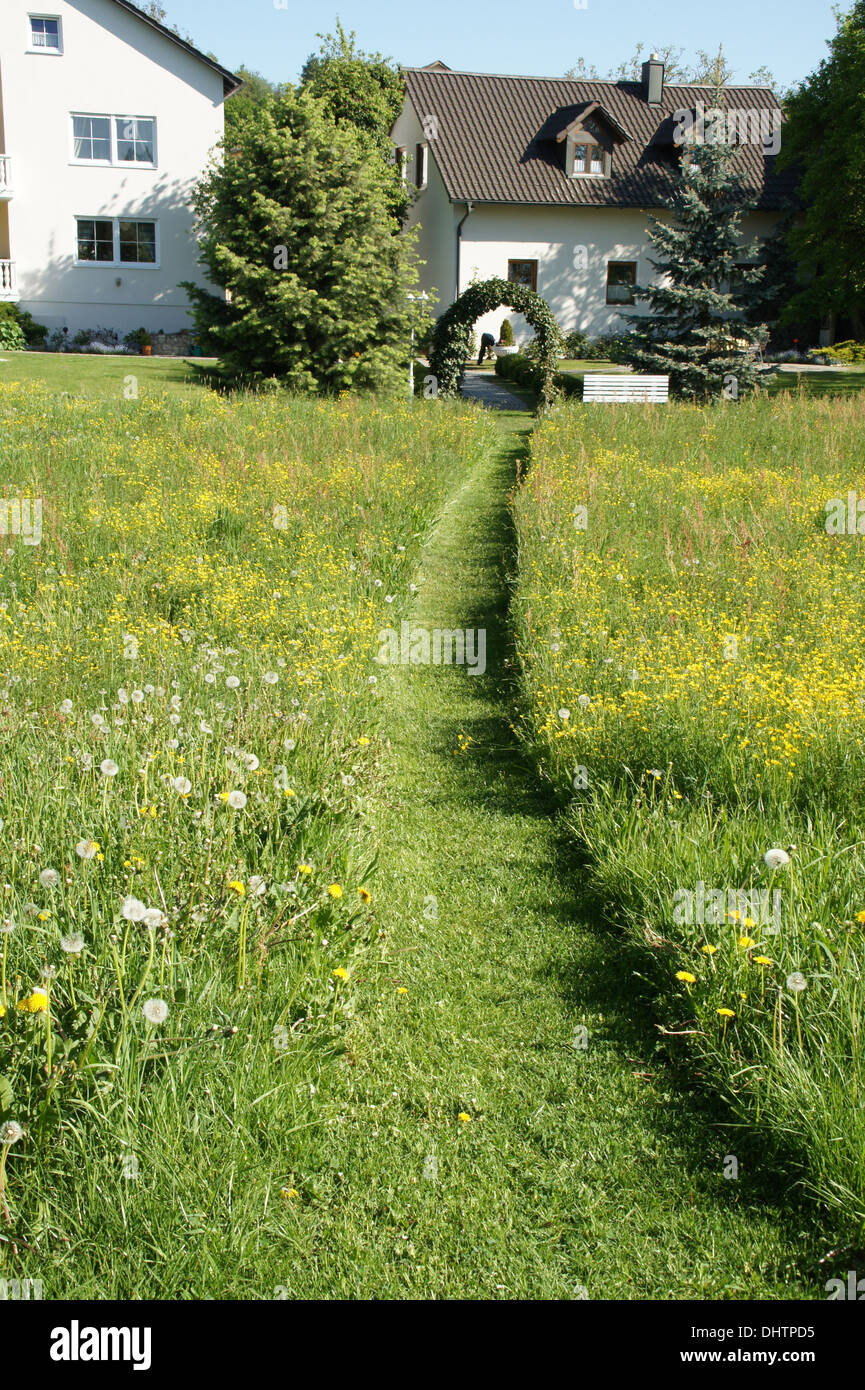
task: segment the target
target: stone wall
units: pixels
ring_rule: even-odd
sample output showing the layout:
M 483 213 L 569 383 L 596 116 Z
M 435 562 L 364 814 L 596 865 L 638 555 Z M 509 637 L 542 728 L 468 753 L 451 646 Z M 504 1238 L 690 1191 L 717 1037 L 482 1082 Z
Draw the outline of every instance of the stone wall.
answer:
M 152 356 L 190 356 L 192 336 L 189 330 L 184 329 L 176 333 L 152 333 Z

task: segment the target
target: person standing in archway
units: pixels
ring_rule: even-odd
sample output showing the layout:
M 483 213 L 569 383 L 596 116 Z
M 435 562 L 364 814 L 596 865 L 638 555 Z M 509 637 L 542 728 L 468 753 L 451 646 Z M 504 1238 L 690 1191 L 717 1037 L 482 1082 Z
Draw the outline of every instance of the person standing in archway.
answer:
M 480 348 L 477 364 L 481 365 L 486 357 L 492 355 L 492 348 L 495 343 L 494 335 L 488 332 L 484 332 L 481 337 Z

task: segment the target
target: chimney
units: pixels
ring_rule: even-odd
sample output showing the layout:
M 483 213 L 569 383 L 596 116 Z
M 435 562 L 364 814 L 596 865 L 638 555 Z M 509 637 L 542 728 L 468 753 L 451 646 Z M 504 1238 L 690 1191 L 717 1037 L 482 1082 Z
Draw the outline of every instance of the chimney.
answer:
M 643 94 L 647 102 L 652 105 L 658 105 L 662 102 L 664 82 L 664 64 L 657 53 L 653 52 L 647 61 L 642 64 L 641 74 Z

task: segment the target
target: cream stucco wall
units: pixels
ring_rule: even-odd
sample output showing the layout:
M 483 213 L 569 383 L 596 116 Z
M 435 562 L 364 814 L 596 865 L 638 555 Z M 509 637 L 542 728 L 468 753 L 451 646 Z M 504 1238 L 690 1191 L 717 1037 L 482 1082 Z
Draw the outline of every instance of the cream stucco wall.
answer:
M 5 150 L 11 157 L 13 194 L 8 203 L 10 258 L 15 262 L 18 302 L 50 327 L 112 327 L 123 333 L 138 326 L 170 332 L 189 325 L 186 296 L 178 281 L 188 279 L 203 283 L 191 234 L 190 194 L 223 130 L 223 80 L 219 74 L 110 0 L 50 0 L 45 7 L 28 6 L 24 0 L 2 0 L 0 7 L 0 80 Z M 88 166 L 72 162 L 71 112 L 157 118 L 157 168 Z M 77 217 L 143 217 L 158 221 L 158 267 L 75 265 Z M 29 52 L 29 13 L 59 17 L 62 22 L 63 53 Z

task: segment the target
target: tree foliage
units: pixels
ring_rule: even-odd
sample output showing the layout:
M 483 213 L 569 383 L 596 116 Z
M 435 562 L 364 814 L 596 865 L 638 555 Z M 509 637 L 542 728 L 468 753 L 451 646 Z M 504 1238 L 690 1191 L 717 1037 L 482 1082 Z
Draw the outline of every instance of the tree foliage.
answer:
M 758 243 L 740 244 L 740 219 L 753 205 L 753 199 L 743 194 L 731 166 L 733 150 L 713 124 L 707 121 L 705 145 L 685 145 L 674 192 L 664 205 L 672 215 L 671 221 L 651 217 L 648 236 L 659 255 L 650 262 L 661 275 L 660 283 L 635 287 L 634 298 L 649 304 L 653 314 L 644 318 L 627 315 L 633 327 L 628 342 L 627 361 L 645 371 L 669 375 L 671 392 L 682 398 L 703 399 L 722 393 L 730 378 L 735 378 L 737 395 L 755 385 L 755 370 L 746 339 L 755 336 L 743 329 L 744 289 L 759 282 L 764 268 L 757 263 Z M 719 87 L 713 92 L 713 106 L 721 108 L 724 101 Z M 742 262 L 755 263 L 743 271 Z M 731 285 L 742 287 L 736 294 Z
M 790 246 L 808 280 L 788 306 L 788 318 L 804 318 L 838 312 L 851 317 L 857 336 L 865 336 L 865 140 L 865 0 L 857 0 L 850 13 L 838 16 L 838 31 L 829 44 L 830 54 L 788 100 L 780 162 L 784 166 L 795 165 L 801 170 L 800 192 L 804 205 L 804 214 L 790 232 Z
M 387 166 L 391 189 L 390 206 L 402 223 L 412 198 L 395 164 L 390 132 L 402 106 L 404 83 L 398 65 L 379 53 L 367 54 L 358 47 L 354 31 L 347 33 L 337 18 L 337 34 L 317 35 L 322 40 L 320 51 L 307 59 L 301 74 L 300 88 L 320 100 L 330 118 L 339 126 L 352 128 L 357 132 L 368 151 L 369 158 L 379 160 Z
M 606 80 L 640 81 L 643 63 L 651 52 L 657 52 L 665 66 L 665 84 L 730 85 L 736 76 L 719 46 L 718 54 L 710 55 L 705 50 L 697 50 L 694 60 L 688 60 L 684 49 L 671 44 L 654 45 L 650 51 L 643 43 L 638 43 L 631 57 L 606 73 Z M 597 79 L 601 76 L 595 67 L 579 57 L 576 64 L 564 74 L 567 78 Z M 750 74 L 748 80 L 751 85 L 767 86 L 779 94 L 779 87 L 771 71 L 763 66 Z
M 396 387 L 400 365 L 407 362 L 410 322 L 414 311 L 407 297 L 417 277 L 412 235 L 401 236 L 391 210 L 388 171 L 382 162 L 369 159 L 367 146 L 352 127 L 335 125 L 320 102 L 307 93 L 287 91 L 255 109 L 233 134 L 232 148 L 208 170 L 195 195 L 201 262 L 211 282 L 229 291 L 229 302 L 187 281 L 197 332 L 205 349 L 215 351 L 232 377 L 252 383 L 274 377 L 295 390 Z
M 471 284 L 436 322 L 431 339 L 430 364 L 437 381 L 439 395 L 452 396 L 458 393 L 466 359 L 469 354 L 473 325 L 482 315 L 504 306 L 524 315 L 535 331 L 539 349 L 538 360 L 539 409 L 544 410 L 551 405 L 556 396 L 555 373 L 562 346 L 558 327 L 549 305 L 541 296 L 527 287 L 495 277 Z

